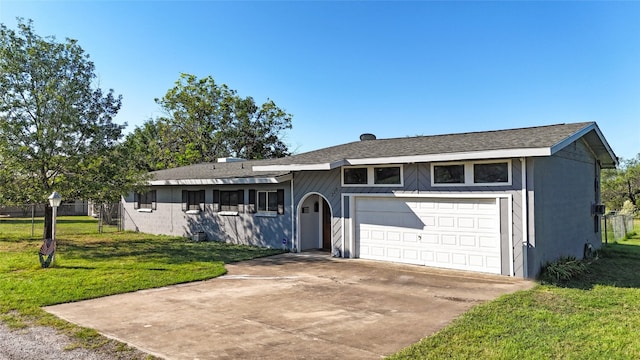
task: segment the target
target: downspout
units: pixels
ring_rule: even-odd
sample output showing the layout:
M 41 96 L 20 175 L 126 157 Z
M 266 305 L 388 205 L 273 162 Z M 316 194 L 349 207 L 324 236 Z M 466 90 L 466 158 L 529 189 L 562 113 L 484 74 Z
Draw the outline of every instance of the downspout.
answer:
M 294 172 L 292 172 L 291 175 L 290 185 L 291 197 L 291 248 L 291 252 L 294 252 L 294 249 L 300 249 L 299 244 L 295 243 L 300 239 L 296 239 L 296 237 L 294 233 L 295 228 L 294 199 Z
M 174 235 L 173 230 L 174 232 L 174 213 L 173 209 L 174 205 L 174 187 L 170 187 L 170 216 L 171 220 L 170 225 L 171 229 L 170 231 L 172 235 Z
M 345 197 L 342 193 L 341 198 L 341 257 L 344 258 L 345 256 L 345 205 L 344 207 L 345 201 Z
M 528 256 L 529 242 L 528 235 L 529 231 L 528 226 L 528 194 L 526 162 L 526 158 L 523 157 L 520 159 L 521 163 L 521 177 L 522 187 L 521 191 L 522 199 L 522 229 L 523 265 L 523 277 L 528 279 Z

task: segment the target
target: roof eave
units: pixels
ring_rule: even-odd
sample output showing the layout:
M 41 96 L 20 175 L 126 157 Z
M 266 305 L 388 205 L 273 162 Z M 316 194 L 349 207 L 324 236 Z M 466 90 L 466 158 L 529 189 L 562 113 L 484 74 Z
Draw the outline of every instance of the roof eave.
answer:
M 262 177 L 240 178 L 207 179 L 185 179 L 163 180 L 152 180 L 148 182 L 149 185 L 154 186 L 165 186 L 188 185 L 225 185 L 234 184 L 238 185 L 249 184 L 276 184 L 290 180 L 290 174 L 285 175 L 272 177 Z
M 367 158 L 349 159 L 337 161 L 330 163 L 304 164 L 290 164 L 276 165 L 254 166 L 252 171 L 292 171 L 315 170 L 330 170 L 342 166 L 348 166 L 386 164 L 429 162 L 453 161 L 483 159 L 510 158 L 541 156 L 548 156 L 552 154 L 550 148 L 542 147 L 544 148 L 533 148 L 505 149 L 482 151 L 419 155 L 385 157 Z
M 596 155 L 601 164 L 602 168 L 616 168 L 618 164 L 618 159 L 606 140 L 604 136 L 595 122 L 593 122 L 551 147 L 551 154 L 554 154 L 563 149 L 567 146 L 588 134 L 591 130 L 596 134 L 600 144 L 591 144 L 593 148 L 601 147 L 604 151 Z M 600 145 L 602 146 L 595 146 Z
M 348 164 L 346 160 L 339 160 L 332 162 L 325 163 L 303 164 L 286 164 L 253 166 L 252 170 L 257 172 L 262 171 L 300 171 L 323 170 L 330 170 Z

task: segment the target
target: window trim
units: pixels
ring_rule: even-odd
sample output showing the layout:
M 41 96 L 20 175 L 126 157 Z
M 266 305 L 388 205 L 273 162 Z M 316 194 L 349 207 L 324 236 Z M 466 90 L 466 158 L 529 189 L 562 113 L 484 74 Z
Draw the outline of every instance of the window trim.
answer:
M 513 181 L 512 174 L 512 159 L 501 159 L 499 160 L 490 160 L 458 162 L 439 162 L 431 163 L 430 167 L 431 187 L 476 187 L 485 186 L 483 187 L 511 186 Z M 492 164 L 496 163 L 507 163 L 508 181 L 504 182 L 496 182 L 484 183 L 475 182 L 474 169 L 474 165 L 479 164 Z M 464 183 L 435 183 L 435 166 L 446 166 L 448 165 L 464 165 Z
M 188 214 L 199 214 L 200 212 L 205 210 L 206 199 L 206 195 L 205 190 L 182 190 L 182 211 Z M 196 196 L 199 197 L 201 201 L 197 204 L 199 209 L 189 209 L 189 193 L 200 193 Z
M 212 207 L 212 211 L 222 216 L 236 216 L 240 213 L 243 213 L 245 210 L 245 189 L 224 190 L 217 188 L 212 191 L 213 198 Z M 236 193 L 236 200 L 235 205 L 222 205 L 222 199 L 225 192 L 231 196 L 232 193 Z M 223 209 L 223 206 L 230 206 L 226 209 Z
M 249 202 L 247 206 L 248 212 L 260 217 L 274 217 L 285 214 L 285 189 L 281 188 L 277 189 L 269 188 L 267 189 L 249 189 Z M 258 211 L 258 192 L 272 192 L 270 191 L 276 192 L 277 210 L 273 212 Z
M 278 194 L 277 190 L 256 190 L 256 214 L 263 216 L 266 215 L 278 215 Z M 274 210 L 269 210 L 269 196 L 270 192 L 276 199 L 276 205 Z M 260 193 L 265 193 L 266 210 L 260 210 Z
M 157 209 L 157 190 L 149 190 L 143 193 L 137 192 L 134 193 L 134 208 L 139 212 L 151 212 Z M 144 199 L 149 201 L 148 203 L 144 203 L 145 205 L 143 208 L 142 204 L 142 200 L 144 194 Z
M 404 168 L 403 164 L 391 164 L 389 165 L 381 165 L 359 166 L 343 166 L 341 170 L 341 186 L 344 187 L 404 187 Z M 400 168 L 400 182 L 396 184 L 375 184 L 375 169 L 379 168 Z M 363 168 L 367 169 L 367 184 L 346 184 L 345 181 L 345 173 L 344 175 L 346 169 L 351 169 L 354 168 Z

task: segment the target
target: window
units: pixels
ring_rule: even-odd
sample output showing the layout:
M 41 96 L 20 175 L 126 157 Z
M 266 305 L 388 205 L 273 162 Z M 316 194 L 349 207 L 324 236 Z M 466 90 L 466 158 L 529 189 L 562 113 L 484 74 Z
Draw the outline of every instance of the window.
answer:
M 277 191 L 258 191 L 257 193 L 258 197 L 257 202 L 257 212 L 268 212 L 277 213 L 278 208 L 277 195 Z
M 368 179 L 367 174 L 368 170 L 367 168 L 344 168 L 344 184 L 354 185 L 357 184 L 368 184 Z
M 213 190 L 213 212 L 242 212 L 244 207 L 244 190 L 233 190 L 229 191 Z
M 432 186 L 486 186 L 511 185 L 511 160 L 503 161 L 482 161 L 451 163 L 437 163 L 431 165 Z
M 465 178 L 464 165 L 437 165 L 433 167 L 434 179 L 434 184 L 465 184 Z
M 368 167 L 344 167 L 343 169 L 342 186 L 403 186 L 402 166 L 370 166 Z
M 135 196 L 134 203 L 134 209 L 142 209 L 155 210 L 157 205 L 156 198 L 156 190 L 152 190 L 142 193 L 135 193 L 134 198 Z
M 504 183 L 508 182 L 509 178 L 509 168 L 507 162 L 502 162 L 500 163 L 486 163 L 474 164 L 474 183 Z
M 374 184 L 400 184 L 400 167 L 382 167 L 380 168 L 374 168 Z
M 238 191 L 220 191 L 220 211 L 238 211 Z
M 285 196 L 284 189 L 270 190 L 263 190 L 257 191 L 252 188 L 249 192 L 249 198 L 248 211 L 254 213 L 258 213 L 258 215 L 283 215 L 285 212 Z
M 205 194 L 204 190 L 195 191 L 191 191 L 183 190 L 182 193 L 182 210 L 189 212 L 199 212 L 204 210 Z

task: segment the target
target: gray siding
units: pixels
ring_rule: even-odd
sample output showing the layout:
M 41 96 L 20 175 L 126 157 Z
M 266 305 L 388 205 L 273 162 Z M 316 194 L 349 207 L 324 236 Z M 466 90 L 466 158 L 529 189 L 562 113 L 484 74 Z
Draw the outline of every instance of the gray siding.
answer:
M 316 193 L 322 195 L 328 202 L 331 208 L 332 214 L 332 248 L 338 248 L 342 253 L 342 223 L 341 218 L 342 214 L 341 205 L 341 169 L 334 169 L 327 171 L 313 171 L 297 172 L 293 174 L 294 188 L 294 203 L 297 205 L 304 197 L 310 193 Z M 296 228 L 294 233 L 301 233 Z
M 582 259 L 585 244 L 589 243 L 596 248 L 600 248 L 601 236 L 599 229 L 594 229 L 594 216 L 590 207 L 599 200 L 598 186 L 599 178 L 599 168 L 588 147 L 581 141 L 577 141 L 550 157 L 534 159 L 534 181 L 533 179 L 535 210 L 533 215 L 534 231 L 530 235 L 529 276 L 536 276 L 544 265 L 564 256 L 572 256 Z
M 522 211 L 522 164 L 520 159 L 510 159 L 512 166 L 512 181 L 510 186 L 465 186 L 437 187 L 431 186 L 431 163 L 423 163 L 405 164 L 403 170 L 404 187 L 341 187 L 341 193 L 348 194 L 372 193 L 376 194 L 404 192 L 402 193 L 428 194 L 432 195 L 441 194 L 510 194 L 512 198 L 512 222 L 511 227 L 503 225 L 501 229 L 501 238 L 503 242 L 502 260 L 503 274 L 509 275 L 509 261 L 513 259 L 514 276 L 524 276 L 523 242 Z M 331 186 L 323 186 L 332 189 L 341 185 L 340 169 L 330 171 L 336 174 L 329 176 L 329 172 L 322 172 L 326 177 L 315 177 L 315 181 L 320 182 L 324 179 L 332 181 Z M 503 224 L 507 224 L 510 210 L 507 199 L 500 201 L 500 211 Z M 296 194 L 310 190 L 310 188 L 300 190 L 297 176 L 295 186 Z M 347 219 L 351 216 L 347 208 L 349 204 L 345 203 L 344 218 Z M 345 222 L 345 233 L 348 240 L 351 229 L 348 229 L 349 222 Z M 509 238 L 511 234 L 513 241 L 513 248 L 509 250 Z M 347 247 L 345 255 L 349 254 L 348 242 L 344 245 Z M 509 234 L 510 229 L 514 232 Z M 510 250 L 514 254 L 509 254 Z
M 274 248 L 282 248 L 284 239 L 290 245 L 292 237 L 291 232 L 291 205 L 290 182 L 280 184 L 266 185 L 249 185 L 217 187 L 213 186 L 157 186 L 153 188 L 157 191 L 157 209 L 150 212 L 141 212 L 135 209 L 133 203 L 133 193 L 123 199 L 124 219 L 124 230 L 140 231 L 146 233 L 172 235 L 189 237 L 200 231 L 205 232 L 209 240 Z M 285 189 L 285 214 L 272 217 L 267 217 L 252 213 L 242 211 L 236 216 L 223 216 L 213 211 L 213 189 L 224 190 L 245 190 L 245 203 L 248 203 L 248 189 L 265 190 Z M 197 214 L 188 214 L 182 211 L 182 190 L 205 190 L 205 210 Z

